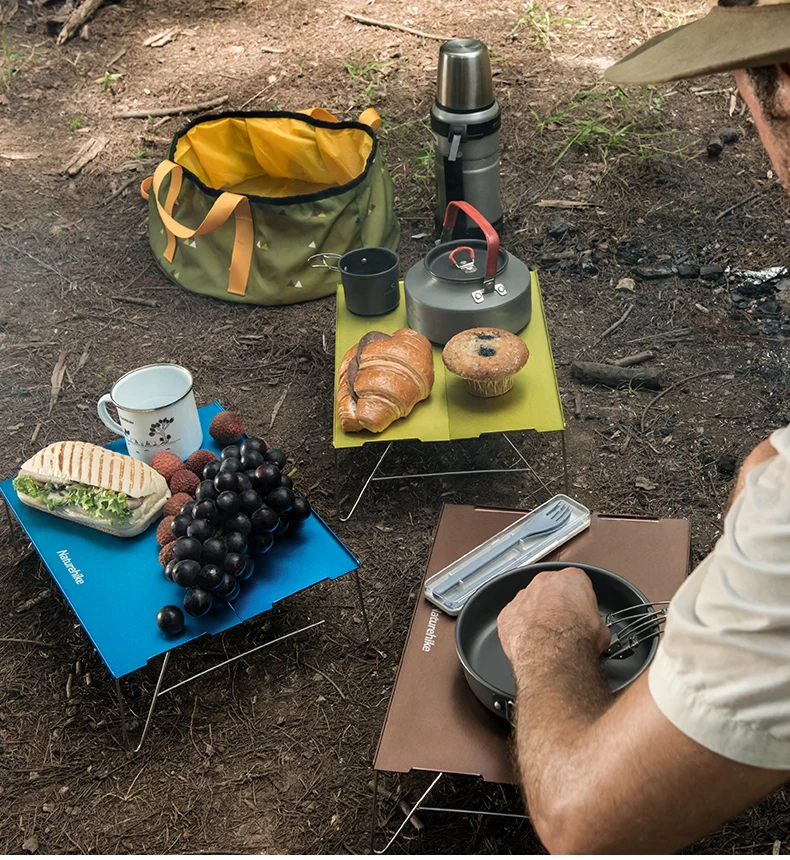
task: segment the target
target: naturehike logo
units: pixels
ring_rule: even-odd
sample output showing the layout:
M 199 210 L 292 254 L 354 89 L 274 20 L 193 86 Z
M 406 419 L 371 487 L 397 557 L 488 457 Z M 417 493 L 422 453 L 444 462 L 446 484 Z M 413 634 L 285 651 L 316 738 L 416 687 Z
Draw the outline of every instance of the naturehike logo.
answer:
M 426 630 L 422 647 L 422 652 L 429 652 L 435 643 L 436 635 L 435 630 L 437 622 L 439 618 L 439 610 L 433 609 L 430 614 L 428 625 Z
M 67 551 L 63 550 L 56 553 L 77 585 L 81 585 L 84 584 L 84 578 L 80 570 L 74 566 Z

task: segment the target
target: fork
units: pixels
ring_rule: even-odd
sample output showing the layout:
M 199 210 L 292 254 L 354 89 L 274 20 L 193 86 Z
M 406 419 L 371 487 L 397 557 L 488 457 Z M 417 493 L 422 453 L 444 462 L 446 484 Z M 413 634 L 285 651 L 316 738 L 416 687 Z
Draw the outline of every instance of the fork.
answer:
M 557 501 L 554 505 L 536 515 L 529 524 L 527 530 L 519 537 L 519 542 L 552 533 L 562 527 L 570 518 L 572 513 L 570 505 L 563 501 Z M 438 588 L 434 588 L 434 595 L 443 596 L 453 589 L 466 578 L 472 574 L 468 571 L 462 569 L 440 584 Z

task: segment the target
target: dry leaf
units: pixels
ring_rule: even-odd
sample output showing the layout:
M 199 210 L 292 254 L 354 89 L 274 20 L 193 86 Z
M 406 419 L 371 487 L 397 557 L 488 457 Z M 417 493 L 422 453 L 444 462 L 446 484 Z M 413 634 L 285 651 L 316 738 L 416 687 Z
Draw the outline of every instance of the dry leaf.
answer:
M 635 481 L 635 486 L 638 488 L 649 491 L 657 489 L 657 485 L 651 481 L 647 477 L 639 476 Z
M 180 31 L 178 28 L 169 28 L 151 36 L 143 42 L 143 46 L 148 47 L 161 47 L 174 40 Z
M 48 412 L 48 415 L 51 414 L 60 392 L 65 374 L 66 368 L 66 359 L 67 351 L 63 348 L 53 369 L 51 379 L 51 393 Z
M 624 290 L 634 292 L 635 287 L 635 283 L 634 279 L 630 278 L 621 278 L 618 282 L 615 288 L 617 290 Z

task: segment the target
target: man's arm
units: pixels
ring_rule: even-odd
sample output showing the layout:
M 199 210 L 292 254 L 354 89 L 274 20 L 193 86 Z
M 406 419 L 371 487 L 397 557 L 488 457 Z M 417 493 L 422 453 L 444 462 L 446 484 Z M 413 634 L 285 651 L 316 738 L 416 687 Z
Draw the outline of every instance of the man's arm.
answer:
M 529 811 L 537 833 L 551 853 L 669 852 L 689 844 L 790 778 L 788 771 L 771 771 L 740 764 L 705 749 L 674 727 L 654 704 L 644 674 L 618 698 L 610 696 L 599 667 L 599 654 L 608 642 L 608 630 L 603 626 L 589 579 L 577 568 L 541 574 L 499 616 L 500 639 L 514 666 L 517 693 L 515 742 L 518 765 Z

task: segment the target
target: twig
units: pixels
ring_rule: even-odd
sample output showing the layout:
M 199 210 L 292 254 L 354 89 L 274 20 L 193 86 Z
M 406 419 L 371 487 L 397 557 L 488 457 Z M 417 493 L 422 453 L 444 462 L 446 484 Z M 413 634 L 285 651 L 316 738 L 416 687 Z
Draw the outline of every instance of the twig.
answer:
M 401 25 L 399 25 L 368 18 L 347 12 L 342 13 L 348 18 L 362 24 L 379 27 L 385 29 L 404 32 L 424 38 L 441 41 L 448 41 L 453 37 L 435 34 L 431 34 Z
M 730 372 L 726 370 L 717 369 L 702 372 L 683 379 L 673 384 L 664 390 L 650 401 L 645 407 L 642 414 L 640 422 L 640 429 L 643 434 L 645 433 L 645 419 L 650 408 L 660 399 L 665 395 L 674 389 L 688 382 L 708 375 L 723 374 Z
M 343 692 L 340 688 L 326 673 L 319 669 L 309 664 L 302 661 L 305 666 L 325 678 L 337 691 L 343 700 L 347 700 L 347 698 Z
M 766 186 L 761 188 L 752 194 L 740 200 L 718 213 L 714 220 L 717 221 L 741 206 L 746 204 L 760 195 L 769 188 L 773 188 L 773 184 L 770 186 Z
M 124 48 L 115 55 L 113 57 L 107 64 L 108 69 L 113 67 L 123 56 L 125 56 L 129 49 Z
M 658 342 L 664 340 L 670 340 L 691 335 L 693 331 L 689 328 L 678 328 L 653 335 L 632 339 L 627 341 L 628 344 L 649 343 Z
M 260 48 L 261 52 L 270 53 L 275 53 L 279 54 L 281 53 L 285 53 L 285 49 L 267 46 L 261 46 Z
M 40 422 L 36 424 L 33 434 L 30 439 L 31 443 L 35 443 L 41 429 L 41 424 Z
M 105 206 L 121 195 L 127 188 L 139 180 L 139 177 L 135 175 L 119 186 L 112 194 L 105 198 L 101 205 Z
M 206 102 L 189 104 L 165 108 L 155 108 L 117 112 L 112 115 L 112 119 L 140 118 L 145 119 L 149 117 L 167 117 L 187 113 L 192 113 L 219 106 L 227 102 L 229 97 L 225 95 Z
M 256 100 L 263 94 L 274 86 L 274 84 L 269 84 L 262 89 L 249 99 L 240 106 L 239 110 L 243 110 L 247 105 Z
M 614 323 L 605 330 L 599 337 L 598 342 L 600 342 L 613 332 L 621 325 L 622 325 L 631 313 L 634 306 L 633 304 L 629 304 L 622 316 Z
M 638 353 L 626 356 L 612 361 L 611 364 L 621 367 L 626 367 L 636 365 L 652 359 L 655 357 L 653 352 L 649 351 L 644 351 Z
M 76 34 L 82 27 L 95 13 L 105 0 L 85 0 L 82 4 L 70 14 L 59 34 L 56 44 L 60 46 L 64 44 Z
M 598 205 L 590 202 L 566 200 L 540 200 L 533 205 L 542 208 L 558 208 L 563 209 L 586 208 Z
M 153 300 L 149 299 L 133 297 L 128 297 L 117 295 L 110 295 L 109 298 L 114 300 L 152 308 L 158 308 L 159 304 Z
M 570 369 L 572 377 L 587 384 L 602 384 L 614 389 L 624 385 L 631 387 L 639 386 L 643 388 L 658 389 L 662 388 L 661 379 L 661 370 L 655 369 L 626 368 L 617 367 L 613 365 L 582 361 L 573 361 Z
M 18 606 L 15 610 L 16 614 L 21 614 L 33 608 L 47 599 L 51 596 L 52 592 L 51 588 L 45 588 L 42 592 Z
M 33 645 L 45 648 L 52 648 L 57 647 L 52 644 L 30 639 L 19 639 L 0 637 L 0 642 L 8 643 L 25 644 Z
M 278 400 L 275 405 L 273 409 L 269 426 L 269 430 L 271 430 L 278 414 L 288 394 L 290 388 L 290 384 L 286 386 L 286 387 L 283 393 Z

